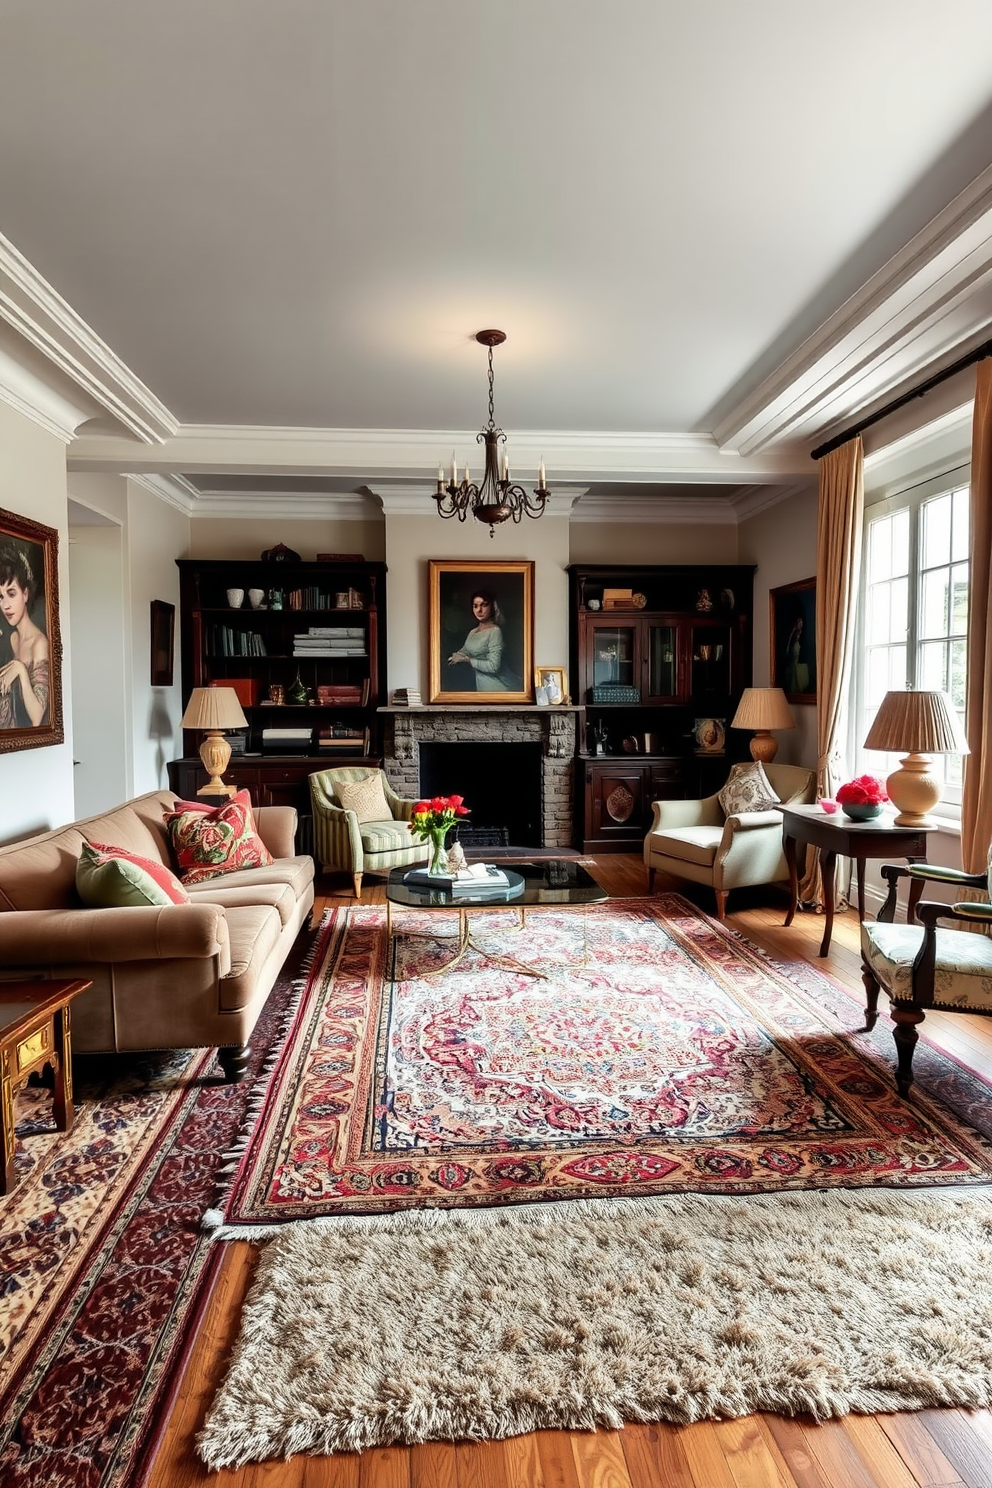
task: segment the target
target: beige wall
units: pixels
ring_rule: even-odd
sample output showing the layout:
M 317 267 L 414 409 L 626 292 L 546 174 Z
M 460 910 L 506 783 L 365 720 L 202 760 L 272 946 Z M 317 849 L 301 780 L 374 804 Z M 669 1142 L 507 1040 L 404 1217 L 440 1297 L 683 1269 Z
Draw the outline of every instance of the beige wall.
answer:
M 429 688 L 428 601 L 428 563 L 430 559 L 503 560 L 533 560 L 535 564 L 535 663 L 568 666 L 567 573 L 569 533 L 569 519 L 546 516 L 534 521 L 525 520 L 520 527 L 498 528 L 492 541 L 479 523 L 440 522 L 435 514 L 424 516 L 392 515 L 386 522 L 388 687 L 420 685 L 426 702 Z
M 594 523 L 577 521 L 571 524 L 568 560 L 573 563 L 644 563 L 651 564 L 734 563 L 738 561 L 738 529 L 733 523 L 693 524 L 634 523 L 630 522 Z
M 0 402 L 0 507 L 59 530 L 59 561 L 60 625 L 63 647 L 62 688 L 66 743 L 0 754 L 0 843 L 56 826 L 73 817 L 73 793 L 71 733 L 70 627 L 71 615 L 68 590 L 66 499 L 66 456 L 63 442 L 8 406 Z
M 754 585 L 754 686 L 770 686 L 770 650 L 769 593 L 772 588 L 808 578 L 816 573 L 816 542 L 817 498 L 815 486 L 809 490 L 768 508 L 741 524 L 738 533 L 738 557 L 740 562 L 757 564 Z M 814 769 L 817 756 L 816 711 L 814 706 L 791 705 L 797 726 L 795 731 L 780 731 L 778 762 L 800 764 Z
M 195 518 L 190 523 L 189 556 L 204 559 L 217 558 L 258 559 L 262 552 L 281 542 L 300 554 L 303 561 L 314 561 L 318 552 L 360 553 L 367 561 L 382 561 L 385 556 L 385 527 L 382 520 L 337 520 L 310 518 L 276 518 L 251 515 L 235 519 Z

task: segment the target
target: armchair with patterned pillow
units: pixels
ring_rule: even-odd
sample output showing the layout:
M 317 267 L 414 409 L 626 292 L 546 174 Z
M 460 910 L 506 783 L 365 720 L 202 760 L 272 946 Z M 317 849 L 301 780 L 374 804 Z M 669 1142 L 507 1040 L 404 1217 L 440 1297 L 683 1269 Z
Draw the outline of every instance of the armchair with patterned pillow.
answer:
M 816 781 L 814 772 L 801 767 L 754 762 L 734 766 L 725 786 L 717 794 L 698 800 L 669 800 L 653 802 L 654 820 L 643 847 L 649 892 L 653 892 L 657 870 L 714 888 L 718 918 L 724 919 L 728 894 L 732 889 L 789 880 L 783 847 L 782 804 L 811 804 L 815 799 Z
M 363 874 L 368 871 L 388 872 L 391 868 L 428 862 L 430 844 L 415 839 L 408 828 L 416 802 L 399 797 L 392 789 L 384 772 L 377 768 L 341 766 L 310 775 L 310 790 L 313 809 L 315 856 L 324 869 L 347 871 L 352 876 L 356 898 L 360 897 Z

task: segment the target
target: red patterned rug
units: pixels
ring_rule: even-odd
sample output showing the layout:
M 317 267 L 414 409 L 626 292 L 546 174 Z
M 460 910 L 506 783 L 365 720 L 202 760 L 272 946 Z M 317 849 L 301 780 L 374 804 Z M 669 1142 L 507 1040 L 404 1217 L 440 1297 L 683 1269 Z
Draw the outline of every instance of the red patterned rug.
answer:
M 227 1238 L 285 1220 L 426 1206 L 471 1207 L 577 1197 L 699 1192 L 744 1193 L 843 1186 L 914 1186 L 987 1183 L 992 1172 L 992 1100 L 977 1075 L 920 1041 L 913 1100 L 905 1102 L 894 1092 L 892 1034 L 883 1022 L 872 1035 L 859 1032 L 863 1008 L 835 983 L 806 964 L 779 966 L 676 894 L 573 910 L 532 910 L 521 928 L 514 912 L 489 912 L 472 923 L 485 955 L 473 949 L 446 975 L 431 976 L 450 956 L 454 917 L 410 912 L 396 917 L 400 936 L 388 943 L 383 910 L 373 906 L 338 912 L 324 928 L 307 989 L 234 1179 L 223 1218 Z M 548 973 L 541 981 L 499 963 L 510 958 Z
M 219 1250 L 202 1230 L 201 1217 L 216 1195 L 223 1156 L 243 1126 L 264 1065 L 283 1035 L 300 986 L 301 959 L 314 939 L 303 932 L 297 952 L 273 990 L 256 1028 L 248 1077 L 239 1085 L 226 1085 L 210 1051 L 108 1058 L 78 1056 L 74 1062 L 76 1121 L 68 1135 L 55 1131 L 50 1094 L 32 1087 L 17 1096 L 17 1187 L 0 1202 L 0 1483 L 9 1488 L 115 1488 L 136 1480 L 164 1396 L 194 1331 L 198 1297 Z

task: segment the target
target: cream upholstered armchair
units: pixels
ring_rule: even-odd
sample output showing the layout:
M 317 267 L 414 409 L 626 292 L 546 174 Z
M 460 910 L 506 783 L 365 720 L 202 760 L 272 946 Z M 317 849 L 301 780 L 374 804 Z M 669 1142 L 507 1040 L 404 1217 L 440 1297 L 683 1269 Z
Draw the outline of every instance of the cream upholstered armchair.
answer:
M 876 920 L 861 925 L 862 973 L 867 995 L 866 1032 L 875 1027 L 879 990 L 884 990 L 890 1000 L 897 1054 L 896 1086 L 901 1096 L 907 1097 L 912 1083 L 912 1061 L 918 1039 L 917 1029 L 929 1009 L 992 1016 L 992 903 L 977 900 L 949 903 L 922 900 L 915 905 L 918 924 L 894 923 L 897 889 L 899 880 L 939 882 L 959 889 L 978 888 L 988 894 L 992 886 L 992 854 L 986 874 L 974 874 L 930 864 L 884 865 L 880 871 L 889 883 L 888 896 Z M 969 929 L 937 929 L 938 920 L 951 920 L 962 926 L 981 926 L 987 933 L 975 933 Z
M 426 862 L 429 857 L 429 844 L 413 838 L 408 825 L 416 803 L 396 796 L 382 770 L 357 766 L 327 769 L 310 776 L 310 790 L 313 809 L 315 855 L 323 868 L 344 870 L 352 875 L 356 898 L 360 896 L 363 873 L 367 871 L 387 872 L 394 867 Z M 381 786 L 380 804 L 370 814 L 354 801 L 357 787 L 368 781 L 373 799 L 377 795 L 372 783 L 377 779 Z M 358 795 L 370 793 L 367 785 Z
M 650 893 L 653 889 L 657 870 L 714 888 L 718 918 L 724 919 L 728 894 L 732 889 L 789 880 L 789 874 L 784 855 L 781 811 L 773 809 L 742 811 L 727 816 L 716 794 L 700 800 L 654 801 L 652 827 L 644 841 L 643 851 Z M 767 764 L 762 767 L 780 804 L 811 804 L 815 798 L 815 773 L 797 766 Z

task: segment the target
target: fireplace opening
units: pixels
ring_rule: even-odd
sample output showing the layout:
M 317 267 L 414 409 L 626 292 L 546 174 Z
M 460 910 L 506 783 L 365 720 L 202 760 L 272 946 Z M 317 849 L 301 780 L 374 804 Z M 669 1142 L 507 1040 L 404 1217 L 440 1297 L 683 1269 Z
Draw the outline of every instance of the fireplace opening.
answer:
M 540 743 L 424 743 L 420 743 L 420 797 L 426 796 L 460 794 L 471 811 L 461 837 L 466 847 L 472 846 L 472 834 L 499 834 L 475 838 L 479 846 L 505 842 L 513 846 L 540 847 L 542 843 L 541 810 L 542 778 L 542 747 Z

